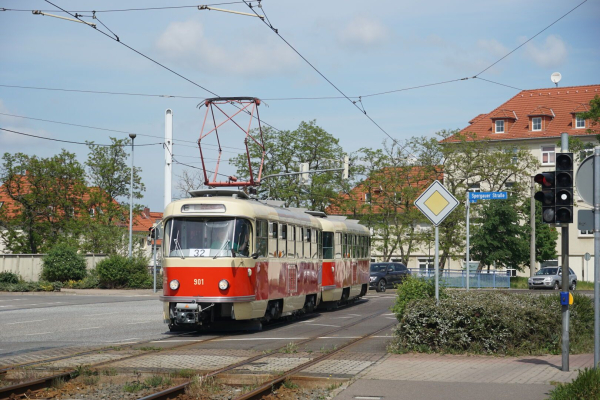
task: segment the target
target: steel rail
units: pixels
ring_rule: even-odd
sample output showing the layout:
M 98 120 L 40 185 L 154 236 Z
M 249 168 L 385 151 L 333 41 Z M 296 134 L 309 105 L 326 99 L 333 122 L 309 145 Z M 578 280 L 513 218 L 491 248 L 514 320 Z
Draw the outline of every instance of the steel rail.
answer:
M 352 340 L 327 354 L 324 354 L 318 357 L 300 365 L 265 383 L 254 390 L 233 399 L 236 400 L 242 400 L 259 399 L 268 394 L 272 390 L 274 386 L 279 385 L 286 381 L 290 377 L 303 370 L 333 356 L 342 350 L 366 339 L 370 337 L 386 330 L 395 325 L 394 323 L 385 326 L 373 332 Z
M 33 391 L 49 387 L 55 379 L 61 379 L 67 381 L 76 375 L 76 370 L 70 370 L 68 371 L 32 381 L 26 382 L 0 388 L 0 399 L 10 398 L 12 394 L 18 395 L 26 393 L 29 390 Z M 0 374 L 6 374 L 8 371 L 23 367 L 42 364 L 54 361 L 58 361 L 76 357 L 97 352 L 101 349 L 95 349 L 66 356 L 56 357 L 13 366 L 0 370 Z M 90 368 L 95 368 L 109 364 L 146 356 L 150 353 L 145 352 L 124 357 L 118 359 L 108 360 L 87 366 Z M 237 336 L 235 335 L 227 335 L 223 336 L 218 336 L 197 342 L 176 345 L 164 350 L 172 350 L 199 345 L 228 337 Z M 283 318 L 268 325 L 270 329 L 275 328 L 290 322 L 290 321 Z M 155 340 L 149 340 L 128 345 L 130 349 L 137 345 L 155 342 Z M 317 312 L 307 313 L 296 319 L 305 319 L 310 317 Z M 172 337 L 177 337 L 200 331 L 189 331 Z M 237 364 L 243 365 L 245 363 L 254 361 L 245 360 Z M 158 340 L 161 342 L 168 342 L 170 338 Z M 257 357 L 260 358 L 265 356 L 263 354 Z M 239 366 L 235 364 L 231 369 Z M 338 309 L 340 309 L 349 304 L 348 303 Z M 229 370 L 225 366 L 224 371 Z M 220 370 L 215 373 L 222 373 Z
M 185 391 L 192 381 L 188 381 L 188 382 L 174 386 L 159 392 L 141 398 L 138 400 L 166 400 L 176 398 L 177 396 L 185 394 Z M 212 377 L 231 370 L 251 363 L 260 359 L 265 358 L 287 347 L 289 345 L 287 344 L 276 349 L 275 351 L 268 354 L 260 354 L 208 373 L 202 376 L 205 378 Z M 341 331 L 378 316 L 379 316 L 388 310 L 386 309 L 362 319 L 338 328 L 331 330 L 320 335 L 298 341 L 293 343 L 298 346 L 316 340 L 322 336 L 328 336 L 334 333 Z

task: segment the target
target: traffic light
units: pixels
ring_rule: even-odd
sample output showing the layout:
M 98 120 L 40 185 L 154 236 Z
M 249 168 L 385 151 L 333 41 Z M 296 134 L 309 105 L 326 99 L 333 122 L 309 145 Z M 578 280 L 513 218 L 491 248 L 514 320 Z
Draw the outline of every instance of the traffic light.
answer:
M 573 223 L 573 153 L 556 153 L 556 187 L 555 206 L 556 223 Z
M 534 178 L 535 183 L 541 184 L 542 190 L 535 193 L 534 198 L 542 203 L 542 222 L 551 224 L 556 222 L 555 205 L 555 196 L 556 192 L 555 183 L 555 172 L 545 172 L 537 174 Z

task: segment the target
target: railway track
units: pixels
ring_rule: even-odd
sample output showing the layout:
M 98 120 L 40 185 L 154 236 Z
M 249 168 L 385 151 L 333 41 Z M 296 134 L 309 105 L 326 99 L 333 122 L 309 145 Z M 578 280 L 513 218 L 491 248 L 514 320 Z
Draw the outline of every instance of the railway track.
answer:
M 388 329 L 396 323 L 393 323 L 375 331 L 362 336 L 349 342 L 326 354 L 320 356 L 289 371 L 277 378 L 265 383 L 253 391 L 239 397 L 239 399 L 260 398 L 275 385 L 279 385 L 292 375 L 300 371 L 329 358 L 340 351 L 369 337 Z M 164 400 L 173 399 L 185 393 L 191 382 L 191 381 L 184 383 L 141 398 L 139 400 Z M 381 315 L 388 310 L 384 310 L 373 314 L 365 318 L 310 338 L 298 341 L 294 341 L 294 345 L 298 346 L 312 342 L 323 336 L 329 336 L 364 322 Z M 227 366 L 203 375 L 204 379 L 209 378 L 213 378 L 221 374 L 252 363 L 263 358 L 270 356 L 270 354 L 261 354 Z M 276 352 L 283 349 L 288 345 L 275 349 Z M 245 397 L 251 394 L 251 397 Z
M 48 388 L 55 382 L 60 381 L 66 382 L 78 375 L 78 371 L 73 369 L 42 378 L 27 382 L 17 384 L 0 388 L 0 399 L 16 398 L 21 395 L 38 390 Z M 0 370 L 0 375 L 5 375 L 12 370 L 46 364 L 53 362 L 71 359 L 85 355 L 97 353 L 100 349 L 91 350 L 64 356 L 54 357 L 36 361 L 10 366 Z M 224 336 L 217 336 L 196 342 L 174 345 L 165 350 L 179 350 L 208 343 L 226 338 L 230 338 L 237 335 L 226 335 Z M 112 363 L 144 357 L 149 353 L 144 352 L 88 365 L 85 366 L 94 369 L 110 365 Z M 268 355 L 259 355 L 210 373 L 216 375 L 267 356 Z M 267 325 L 265 330 L 271 330 L 290 323 L 289 319 L 282 319 Z M 355 325 L 365 320 L 379 315 L 383 312 L 375 314 L 357 322 L 326 332 L 325 336 Z M 201 331 L 190 331 L 181 334 L 172 336 L 158 341 L 159 342 L 168 343 L 171 338 L 184 336 L 200 332 Z M 156 340 L 145 341 L 127 345 L 126 349 L 134 349 L 141 345 L 158 342 Z M 313 317 L 317 312 L 304 314 L 294 319 L 296 321 L 301 321 Z M 302 344 L 316 339 L 316 337 L 304 340 L 295 344 Z M 343 305 L 337 309 L 343 309 L 356 302 Z M 286 346 L 276 349 L 277 352 Z M 187 383 L 182 386 L 187 386 Z

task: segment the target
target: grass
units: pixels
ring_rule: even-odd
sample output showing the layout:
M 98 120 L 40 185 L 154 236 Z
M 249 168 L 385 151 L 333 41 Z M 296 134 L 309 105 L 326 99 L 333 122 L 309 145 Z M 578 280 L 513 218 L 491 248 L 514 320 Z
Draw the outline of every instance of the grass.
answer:
M 147 386 L 141 382 L 137 381 L 133 381 L 135 382 L 127 382 L 123 387 L 124 392 L 133 393 L 149 388 Z
M 145 351 L 155 351 L 155 352 L 163 350 L 164 349 L 160 347 L 148 346 L 144 346 L 146 347 L 142 347 L 138 348 L 138 350 Z
M 182 370 L 178 370 L 171 373 L 171 376 L 177 378 L 177 377 L 181 378 L 185 378 L 188 379 L 193 377 L 197 374 L 194 370 L 190 369 L 180 369 Z
M 297 353 L 298 351 L 298 347 L 296 343 L 290 342 L 281 350 L 282 353 L 289 354 Z
M 106 376 L 116 376 L 118 373 L 117 369 L 113 367 L 110 368 L 102 370 L 102 374 Z
M 290 380 L 286 379 L 283 383 L 282 386 L 288 389 L 296 389 L 300 387 L 297 384 Z
M 147 377 L 144 382 L 147 386 L 153 387 L 164 386 L 168 386 L 172 384 L 172 382 L 171 378 L 166 377 L 158 375 Z
M 580 370 L 578 375 L 571 383 L 565 384 L 559 384 L 555 389 L 550 392 L 550 400 L 577 400 L 596 399 L 600 398 L 600 369 L 590 368 L 592 369 L 585 368 L 584 370 Z
M 528 289 L 528 277 L 510 277 L 510 285 L 511 289 Z M 583 281 L 577 281 L 577 290 L 594 290 L 593 282 Z
M 218 393 L 221 389 L 219 382 L 213 377 L 207 377 L 195 375 L 192 380 L 186 389 L 186 394 L 191 397 L 204 398 L 205 393 Z

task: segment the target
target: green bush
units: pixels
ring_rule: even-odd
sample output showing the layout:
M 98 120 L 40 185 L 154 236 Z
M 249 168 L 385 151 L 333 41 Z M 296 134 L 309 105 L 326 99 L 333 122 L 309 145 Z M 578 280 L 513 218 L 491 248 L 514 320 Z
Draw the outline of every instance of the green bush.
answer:
M 577 400 L 600 399 L 600 369 L 590 368 L 592 369 L 585 368 L 584 370 L 580 370 L 576 379 L 567 384 L 559 384 L 555 389 L 550 392 L 550 400 Z
M 14 284 L 19 283 L 20 279 L 20 278 L 17 274 L 10 272 L 0 272 L 0 283 L 5 283 Z
M 424 351 L 460 353 L 509 354 L 558 354 L 561 350 L 561 310 L 558 295 L 545 296 L 503 293 L 450 291 L 436 306 L 435 299 L 426 298 L 409 302 L 395 331 L 396 339 L 390 349 L 397 352 L 414 351 Z M 593 325 L 590 321 L 591 298 L 576 294 L 572 308 L 570 338 L 572 352 L 590 352 L 594 347 L 589 339 L 593 334 Z
M 130 259 L 127 257 L 119 255 L 113 255 L 103 260 L 96 266 L 100 286 L 108 288 L 120 288 L 124 287 L 137 288 L 141 288 L 152 287 L 152 277 L 147 270 L 148 260 L 142 257 L 137 257 Z
M 39 282 L 29 282 L 7 283 L 0 283 L 0 291 L 11 292 L 27 292 L 50 291 L 59 291 L 62 287 L 62 282 L 51 282 L 41 281 Z
M 84 256 L 78 254 L 76 249 L 65 244 L 58 244 L 50 250 L 48 254 L 42 258 L 43 264 L 41 277 L 45 280 L 50 281 L 56 281 L 65 282 L 71 280 L 78 280 L 83 279 L 86 275 L 86 264 Z
M 391 309 L 396 315 L 396 316 L 400 322 L 406 307 L 411 301 L 419 299 L 434 298 L 435 296 L 435 280 L 419 277 L 407 276 L 403 283 L 397 287 L 397 296 L 395 304 L 393 305 Z M 444 287 L 440 285 L 439 290 L 440 299 L 446 296 Z

